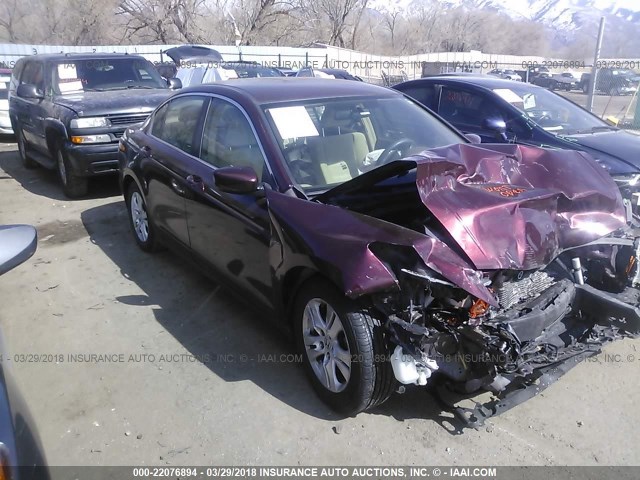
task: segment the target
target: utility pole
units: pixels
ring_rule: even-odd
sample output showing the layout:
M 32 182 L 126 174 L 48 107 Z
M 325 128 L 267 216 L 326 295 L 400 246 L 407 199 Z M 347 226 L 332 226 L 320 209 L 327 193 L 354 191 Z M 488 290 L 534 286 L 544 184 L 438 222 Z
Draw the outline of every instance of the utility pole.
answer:
M 601 18 L 596 48 L 588 93 L 587 110 L 591 112 L 593 111 L 594 96 L 596 89 L 598 69 L 598 63 L 600 58 L 603 39 L 605 26 L 605 17 L 601 17 Z

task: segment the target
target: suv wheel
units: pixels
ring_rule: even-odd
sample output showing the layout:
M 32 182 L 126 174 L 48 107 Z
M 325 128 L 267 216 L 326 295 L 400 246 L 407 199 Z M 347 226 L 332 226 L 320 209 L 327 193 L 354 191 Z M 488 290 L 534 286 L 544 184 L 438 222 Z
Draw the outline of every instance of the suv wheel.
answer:
M 85 177 L 79 177 L 74 175 L 62 147 L 58 146 L 56 150 L 56 159 L 58 175 L 60 179 L 65 195 L 70 198 L 76 198 L 86 195 L 88 191 L 88 179 Z
M 146 203 L 142 194 L 136 184 L 132 182 L 127 190 L 126 197 L 126 202 L 131 229 L 137 244 L 143 251 L 152 252 L 158 250 L 158 246 L 154 229 L 150 218 L 147 212 Z
M 22 129 L 18 128 L 16 131 L 18 150 L 21 161 L 25 168 L 30 169 L 35 169 L 38 165 L 29 155 L 27 151 L 26 143 Z
M 302 355 L 305 369 L 314 389 L 322 400 L 337 412 L 347 415 L 353 415 L 382 403 L 390 397 L 396 382 L 389 361 L 381 327 L 374 324 L 374 319 L 366 313 L 353 301 L 347 298 L 330 283 L 322 280 L 312 280 L 303 286 L 294 306 L 294 326 L 297 346 Z

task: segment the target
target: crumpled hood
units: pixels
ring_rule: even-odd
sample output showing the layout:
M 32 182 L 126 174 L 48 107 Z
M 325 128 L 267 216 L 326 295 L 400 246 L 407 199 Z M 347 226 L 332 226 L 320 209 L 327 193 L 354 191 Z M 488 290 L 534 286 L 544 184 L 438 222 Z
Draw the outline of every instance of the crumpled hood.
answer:
M 497 306 L 496 298 L 484 283 L 481 271 L 503 269 L 529 270 L 544 267 L 564 250 L 586 244 L 625 226 L 625 213 L 619 191 L 613 181 L 599 165 L 585 153 L 567 150 L 549 150 L 519 145 L 496 145 L 484 146 L 461 144 L 432 150 L 377 168 L 328 191 L 311 201 L 273 191 L 266 191 L 273 227 L 280 237 L 272 243 L 272 258 L 276 272 L 292 258 L 309 256 L 342 287 L 347 295 L 354 297 L 391 288 L 396 284 L 396 278 L 370 248 L 373 243 L 411 247 L 426 266 L 475 296 Z M 366 196 L 370 188 L 414 168 L 418 197 L 449 234 L 447 238 L 435 238 L 402 226 L 331 204 L 339 196 L 339 204 L 348 207 L 350 195 Z
M 549 150 L 519 145 L 492 145 L 488 147 L 462 144 L 424 152 L 410 160 L 417 162 L 416 181 L 421 201 L 441 223 L 478 269 L 535 269 L 545 266 L 564 250 L 584 244 L 606 235 L 625 225 L 625 214 L 620 193 L 611 177 L 585 153 L 566 150 Z
M 420 199 L 472 262 L 474 267 L 481 270 L 508 269 L 528 270 L 544 267 L 564 250 L 584 244 L 606 235 L 625 225 L 625 214 L 620 193 L 613 180 L 588 154 L 579 151 L 543 149 L 531 146 L 498 144 L 486 145 L 459 144 L 427 151 L 370 171 L 321 195 L 320 201 L 330 201 L 333 196 L 362 192 L 394 174 L 416 168 L 416 183 Z M 339 203 L 348 205 L 348 199 Z

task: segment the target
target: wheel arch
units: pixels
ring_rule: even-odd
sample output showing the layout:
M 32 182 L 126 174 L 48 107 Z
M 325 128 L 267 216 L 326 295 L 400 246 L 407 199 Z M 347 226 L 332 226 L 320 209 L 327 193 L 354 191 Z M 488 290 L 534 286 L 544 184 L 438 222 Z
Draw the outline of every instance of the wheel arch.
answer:
M 333 285 L 336 289 L 340 290 L 340 287 L 329 276 L 322 273 L 318 270 L 307 266 L 296 266 L 289 269 L 283 277 L 280 288 L 280 300 L 285 316 L 285 322 L 288 327 L 292 327 L 293 323 L 293 311 L 295 304 L 295 300 L 302 289 L 304 285 L 312 281 L 319 280 L 325 281 Z
M 45 119 L 45 127 L 44 125 L 46 143 L 52 159 L 55 158 L 57 148 L 59 144 L 68 138 L 67 130 L 63 123 L 59 120 L 51 118 Z

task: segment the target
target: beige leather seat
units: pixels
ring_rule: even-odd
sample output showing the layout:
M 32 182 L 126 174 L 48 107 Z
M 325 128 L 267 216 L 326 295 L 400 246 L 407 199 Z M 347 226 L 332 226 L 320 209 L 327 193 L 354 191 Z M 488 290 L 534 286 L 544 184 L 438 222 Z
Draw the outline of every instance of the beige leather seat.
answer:
M 364 160 L 369 151 L 366 138 L 363 133 L 356 132 L 339 135 L 308 137 L 307 144 L 312 161 L 316 169 L 318 179 L 329 185 L 345 182 L 357 176 Z
M 359 132 L 364 134 L 368 147 L 370 151 L 375 150 L 377 139 L 371 120 L 368 116 L 362 116 L 359 111 L 353 109 L 351 106 L 347 107 L 339 103 L 336 104 L 328 103 L 325 108 L 320 123 L 322 130 L 324 136 L 340 135 L 350 133 Z

